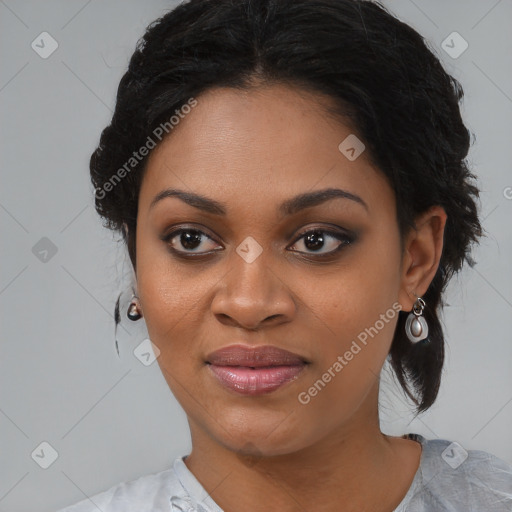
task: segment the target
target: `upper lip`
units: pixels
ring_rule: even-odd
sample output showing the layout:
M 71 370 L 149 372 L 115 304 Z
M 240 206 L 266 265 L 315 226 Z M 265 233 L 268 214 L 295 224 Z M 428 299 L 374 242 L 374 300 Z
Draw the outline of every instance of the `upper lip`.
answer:
M 239 344 L 224 347 L 209 354 L 206 361 L 207 363 L 219 366 L 241 366 L 252 367 L 285 366 L 302 365 L 308 362 L 305 359 L 296 354 L 280 348 L 270 345 L 259 346 L 253 347 Z

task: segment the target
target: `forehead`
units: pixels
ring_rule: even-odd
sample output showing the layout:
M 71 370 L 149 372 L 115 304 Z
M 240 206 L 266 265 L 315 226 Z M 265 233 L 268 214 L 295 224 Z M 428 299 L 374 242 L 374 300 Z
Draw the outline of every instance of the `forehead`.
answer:
M 211 89 L 197 98 L 197 105 L 182 117 L 169 136 L 155 148 L 149 158 L 140 194 L 140 207 L 148 207 L 153 197 L 163 189 L 175 187 L 233 202 L 238 198 L 255 196 L 268 201 L 285 199 L 293 195 L 320 188 L 339 187 L 367 198 L 369 203 L 379 199 L 392 199 L 392 194 L 382 173 L 374 168 L 364 150 L 356 159 L 348 159 L 343 142 L 347 140 L 359 150 L 357 137 L 350 125 L 333 118 L 325 109 L 328 98 L 281 84 L 245 90 L 226 88 Z

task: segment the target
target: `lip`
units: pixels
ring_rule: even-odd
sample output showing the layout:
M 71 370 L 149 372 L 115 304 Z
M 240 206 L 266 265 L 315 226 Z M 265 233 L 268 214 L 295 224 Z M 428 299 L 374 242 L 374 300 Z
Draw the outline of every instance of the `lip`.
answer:
M 252 347 L 238 344 L 225 347 L 214 352 L 207 356 L 206 365 L 219 382 L 227 388 L 240 394 L 249 395 L 257 395 L 273 392 L 288 382 L 297 379 L 308 363 L 305 359 L 298 355 L 271 345 Z

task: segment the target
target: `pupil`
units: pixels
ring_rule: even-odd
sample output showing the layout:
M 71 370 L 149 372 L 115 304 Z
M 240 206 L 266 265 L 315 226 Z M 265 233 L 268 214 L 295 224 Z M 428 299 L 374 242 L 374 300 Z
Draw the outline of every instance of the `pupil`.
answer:
M 311 233 L 307 236 L 305 240 L 305 244 L 308 249 L 317 249 L 322 247 L 324 242 L 324 239 L 320 232 L 316 231 Z
M 191 231 L 187 232 L 183 232 L 180 238 L 180 242 L 184 248 L 189 249 L 193 249 L 197 247 L 200 243 L 201 239 L 201 235 L 196 231 Z

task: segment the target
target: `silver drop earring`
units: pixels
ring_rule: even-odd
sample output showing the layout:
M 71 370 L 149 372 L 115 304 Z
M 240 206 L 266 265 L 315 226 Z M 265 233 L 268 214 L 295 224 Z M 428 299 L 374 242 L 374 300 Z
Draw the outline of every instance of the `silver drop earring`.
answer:
M 412 343 L 416 343 L 428 337 L 428 326 L 425 319 L 422 315 L 425 307 L 425 302 L 421 297 L 417 297 L 412 309 L 406 320 L 405 331 L 408 338 Z

